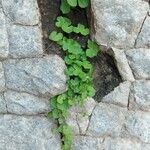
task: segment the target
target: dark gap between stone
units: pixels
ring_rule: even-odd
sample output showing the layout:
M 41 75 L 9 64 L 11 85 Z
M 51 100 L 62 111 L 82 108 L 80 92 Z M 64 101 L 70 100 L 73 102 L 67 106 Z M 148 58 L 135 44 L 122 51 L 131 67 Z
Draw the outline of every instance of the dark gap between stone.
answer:
M 112 57 L 107 54 L 102 52 L 96 57 L 90 60 L 91 62 L 94 66 L 95 70 L 93 75 L 94 79 L 94 84 L 97 92 L 96 93 L 95 97 L 94 97 L 96 101 L 100 102 L 103 97 L 109 93 L 122 82 L 121 76 L 120 75 L 117 69 L 114 61 Z M 56 54 L 62 57 L 64 56 L 62 51 L 57 44 L 56 44 L 48 39 L 49 34 L 53 31 L 57 29 L 55 26 L 55 21 L 56 17 L 60 15 L 60 11 L 59 8 L 60 4 L 60 0 L 38 0 L 38 3 L 40 8 L 42 24 L 43 36 L 43 41 L 45 52 L 45 53 L 50 54 Z M 74 25 L 77 25 L 77 23 L 81 23 L 85 25 L 86 26 L 88 26 L 88 21 L 86 13 L 86 11 L 82 9 L 78 8 L 77 8 L 72 11 L 71 12 L 68 16 L 72 21 Z M 89 37 L 85 37 L 80 35 L 74 34 L 69 35 L 69 37 L 77 40 L 85 49 L 87 41 Z M 89 13 L 88 16 L 89 18 Z

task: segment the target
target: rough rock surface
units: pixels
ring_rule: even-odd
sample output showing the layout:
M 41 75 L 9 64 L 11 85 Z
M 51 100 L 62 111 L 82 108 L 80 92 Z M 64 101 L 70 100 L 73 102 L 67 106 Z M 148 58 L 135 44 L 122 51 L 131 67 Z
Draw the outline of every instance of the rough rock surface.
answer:
M 119 50 L 119 49 L 114 48 L 112 49 L 114 58 L 116 62 L 117 67 L 120 74 L 123 79 L 123 80 L 127 81 L 126 80 L 130 81 L 134 81 L 135 80 L 131 69 L 129 65 L 128 61 L 125 54 L 123 50 Z
M 63 60 L 59 56 L 55 55 L 47 55 L 44 53 L 42 41 L 42 35 L 40 17 L 37 0 L 0 0 L 0 137 L 0 150 L 61 150 L 61 144 L 60 135 L 54 134 L 51 129 L 56 128 L 56 123 L 51 120 L 47 119 L 46 114 L 50 111 L 49 100 L 52 96 L 59 94 L 63 92 L 67 89 L 66 82 L 67 78 L 64 74 L 65 64 Z
M 146 149 L 147 145 L 142 145 L 136 141 L 132 141 L 124 138 L 108 138 L 110 137 L 106 138 L 98 138 L 86 136 L 76 136 L 74 139 L 74 143 L 72 147 L 73 150 L 86 150 L 84 149 L 89 150 L 109 150 L 107 149 L 116 150 L 122 150 L 120 149 L 127 150 L 149 150 L 147 149 Z M 146 148 L 144 149 L 142 148 L 144 147 Z
M 21 114 L 32 115 L 37 114 L 46 113 L 50 110 L 49 105 L 48 99 L 47 99 L 40 97 L 39 97 L 25 93 L 20 93 L 13 91 L 8 91 L 4 93 L 5 100 L 7 105 L 7 110 L 9 113 L 18 114 L 23 115 Z
M 64 74 L 65 65 L 62 59 L 56 55 L 54 56 L 48 56 L 41 58 L 24 59 L 18 60 L 11 60 L 13 59 L 4 62 L 4 67 L 6 78 L 6 86 L 8 89 L 15 90 L 20 92 L 24 92 L 41 96 L 48 97 L 56 95 L 65 91 L 66 89 L 66 85 L 65 85 L 67 77 Z
M 5 78 L 3 65 L 0 61 L 0 92 L 4 91 L 5 89 Z
M 150 79 L 150 49 L 146 49 L 140 48 L 142 49 L 131 49 L 127 51 L 126 52 L 127 58 L 129 62 L 129 66 L 130 65 L 132 70 L 133 70 L 134 75 L 136 79 Z
M 0 93 L 0 113 L 7 113 L 6 102 L 4 98 L 4 97 L 3 93 Z
M 9 57 L 14 58 L 19 58 L 34 57 L 39 56 L 43 54 L 42 44 L 42 40 L 41 31 L 39 27 L 37 26 L 29 26 L 31 27 L 26 26 L 22 26 L 12 25 L 13 26 L 9 27 L 8 33 L 9 39 Z
M 72 127 L 75 135 L 83 134 L 87 134 L 86 133 L 89 123 L 89 119 L 96 105 L 96 104 L 95 100 L 91 98 L 87 98 L 87 99 L 84 105 L 79 107 L 80 106 L 75 106 L 70 109 L 69 112 L 71 114 L 69 118 L 67 119 L 67 123 Z
M 102 102 L 113 104 L 122 106 L 127 107 L 128 105 L 128 101 L 130 90 L 131 83 L 128 81 L 124 81 L 126 82 L 121 83 L 119 86 L 114 89 L 114 91 L 113 91 L 109 94 L 105 96 L 102 100 Z
M 150 48 L 150 17 L 148 14 L 144 22 L 143 26 L 139 35 L 136 42 L 136 47 L 139 48 Z
M 138 112 L 131 112 L 129 116 L 128 116 L 125 124 L 125 128 L 123 134 L 124 136 L 137 138 L 137 139 L 141 140 L 141 141 L 146 143 L 150 143 L 150 113 L 148 112 L 142 113 L 144 112 L 140 112 L 136 111 Z
M 117 106 L 113 105 L 100 103 L 100 104 L 97 105 L 92 114 L 91 121 L 90 119 L 89 127 L 87 133 L 87 135 L 95 136 L 98 137 L 109 136 L 109 135 L 113 137 L 118 136 L 121 134 L 121 130 L 124 122 L 125 120 L 125 116 L 126 110 Z
M 20 1 L 16 0 L 2 0 L 2 3 L 3 9 L 6 15 L 10 20 L 16 24 L 29 25 L 37 25 L 39 23 L 40 19 L 39 11 L 37 3 L 37 0 L 18 0 Z
M 92 35 L 101 46 L 103 51 L 114 57 L 115 62 L 119 72 L 123 80 L 123 82 L 110 93 L 101 99 L 101 103 L 97 104 L 90 117 L 87 131 L 85 135 L 79 135 L 75 137 L 73 147 L 74 150 L 80 149 L 95 150 L 142 150 L 150 150 L 150 19 L 149 8 L 150 2 L 146 0 L 145 1 L 139 0 L 91 0 L 92 12 L 92 16 L 94 17 L 94 21 L 92 25 L 95 31 Z
M 5 16 L 2 9 L 0 7 L 0 60 L 6 58 L 8 56 L 9 48 L 8 38 L 6 24 Z
M 124 81 L 109 94 L 103 98 L 99 104 L 95 102 L 92 98 L 89 98 L 83 107 L 74 107 L 70 109 L 71 116 L 66 121 L 73 127 L 75 135 L 72 148 L 74 150 L 149 150 L 150 144 L 150 54 L 150 40 L 149 14 L 146 13 L 149 11 L 149 4 L 147 0 L 91 0 L 95 32 L 93 35 L 99 44 L 108 47 L 105 52 L 113 52 L 113 56 L 121 76 Z M 56 123 L 46 118 L 45 114 L 50 110 L 48 102 L 50 97 L 62 93 L 67 89 L 66 84 L 67 79 L 64 73 L 65 66 L 64 62 L 59 56 L 53 55 L 46 55 L 43 50 L 41 26 L 40 18 L 37 0 L 0 0 L 0 138 L 0 150 L 61 150 L 61 143 L 60 136 L 52 132 L 52 128 L 56 127 Z
M 101 45 L 118 48 L 133 48 L 135 42 L 140 30 L 146 15 L 149 9 L 149 7 L 148 3 L 141 0 L 92 0 L 92 11 L 94 16 L 95 36 L 96 41 Z
M 130 108 L 133 109 L 139 109 L 143 110 L 148 111 L 150 110 L 150 81 L 148 80 L 149 81 L 145 80 L 140 80 L 133 83 L 132 91 L 132 94 L 129 100 L 130 100 Z
M 0 118 L 0 137 L 1 135 L 0 142 L 0 149 L 7 150 L 30 150 L 28 149 L 37 150 L 39 149 L 44 150 L 59 150 L 61 149 L 60 140 L 59 136 L 55 134 L 52 133 L 51 129 L 55 127 L 55 124 L 51 121 L 48 120 L 44 117 L 40 117 L 35 116 L 31 117 L 20 116 L 10 115 L 1 115 Z

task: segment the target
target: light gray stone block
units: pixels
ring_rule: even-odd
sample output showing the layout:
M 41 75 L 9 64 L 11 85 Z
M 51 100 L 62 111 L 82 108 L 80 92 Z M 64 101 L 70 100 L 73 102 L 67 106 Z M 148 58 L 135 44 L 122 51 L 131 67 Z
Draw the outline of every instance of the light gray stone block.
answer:
M 150 79 L 150 49 L 131 49 L 127 51 L 126 52 L 127 58 L 129 62 L 129 64 L 131 68 L 136 79 Z
M 41 29 L 37 26 L 29 27 L 31 26 L 23 26 L 13 25 L 11 26 L 10 26 L 8 31 L 9 39 L 9 46 L 10 44 L 9 53 L 9 57 L 16 58 L 36 57 L 41 56 L 43 54 L 42 41 L 42 36 Z
M 130 112 L 130 114 L 127 118 L 126 122 L 125 123 L 125 128 L 123 133 L 125 133 L 121 136 L 126 136 L 128 137 L 135 138 L 142 141 L 142 142 L 149 143 L 150 143 L 150 113 L 148 112 L 142 112 L 138 111 L 140 112 Z
M 141 143 L 136 141 L 136 140 L 127 139 L 123 138 L 112 138 L 108 137 L 102 138 L 98 138 L 86 136 L 76 136 L 74 139 L 73 143 L 72 150 L 147 150 L 149 149 L 144 149 L 141 147 Z
M 150 111 L 150 81 L 148 80 L 138 80 L 134 82 L 133 85 L 132 91 L 132 95 L 130 99 L 130 108 L 133 109 L 140 109 L 146 111 Z
M 5 101 L 3 93 L 0 93 L 0 113 L 7 113 L 6 105 L 6 101 Z
M 106 145 L 105 143 L 106 147 L 105 149 L 108 150 L 143 150 L 141 147 L 141 143 L 136 141 L 136 140 L 127 139 L 119 138 L 107 138 L 106 141 Z
M 91 2 L 92 12 L 94 16 L 95 38 L 97 42 L 101 45 L 108 46 L 106 47 L 125 48 L 133 48 L 136 39 L 142 25 L 144 19 L 147 14 L 149 7 L 148 3 L 144 2 L 140 0 L 91 0 Z
M 120 135 L 121 133 L 122 128 L 123 124 L 125 121 L 126 109 L 113 105 L 109 104 L 99 103 L 96 107 L 92 114 L 88 129 L 87 134 L 88 135 L 96 137 L 109 136 L 116 137 Z
M 7 58 L 9 51 L 9 45 L 7 31 L 6 23 L 5 16 L 3 13 L 2 9 L 0 7 L 0 60 L 3 59 Z
M 84 105 L 82 106 L 75 106 L 70 108 L 69 113 L 70 113 L 70 117 L 68 117 L 66 121 L 68 125 L 69 124 L 71 126 L 74 132 L 74 135 L 85 134 L 88 126 L 89 124 L 89 118 L 92 113 L 93 109 L 95 108 L 96 104 L 95 100 L 92 98 L 87 98 L 85 101 Z
M 52 133 L 52 129 L 56 127 L 54 123 L 46 118 L 44 117 L 39 117 L 35 116 L 29 117 L 22 116 L 8 115 L 1 115 L 0 118 L 0 137 L 1 135 L 0 142 L 0 149 L 3 150 L 61 150 L 61 145 L 59 136 L 56 134 Z
M 72 150 L 104 150 L 104 146 L 103 141 L 104 139 L 103 138 L 99 138 L 84 136 L 78 136 L 74 137 L 73 145 L 72 146 Z
M 128 61 L 124 52 L 124 50 L 116 49 L 117 48 L 112 48 L 113 52 L 114 60 L 115 58 L 116 65 L 121 76 L 124 81 L 131 81 L 131 82 L 135 80 L 131 69 L 128 63 Z
M 10 19 L 11 20 L 15 23 L 17 24 L 28 25 L 35 25 L 39 23 L 40 17 L 39 10 L 37 2 L 37 0 L 2 0 L 2 5 L 5 13 Z
M 150 48 L 150 16 L 147 16 L 147 17 L 144 23 L 141 31 L 138 37 L 136 47 L 139 48 Z
M 0 92 L 4 91 L 5 89 L 5 78 L 3 65 L 0 61 Z
M 102 99 L 102 102 L 107 103 L 118 105 L 125 107 L 127 107 L 128 103 L 128 101 L 130 90 L 131 83 L 128 81 L 124 81 L 126 82 L 121 83 L 119 86 L 114 89 L 114 91 L 113 91 L 107 95 Z
M 58 56 L 56 55 L 51 55 L 53 56 L 48 56 L 41 58 L 24 59 L 18 60 L 9 60 L 4 62 L 4 66 L 6 78 L 6 88 L 14 90 L 20 92 L 25 92 L 27 93 L 45 97 L 49 98 L 52 96 L 57 95 L 66 91 L 66 82 L 67 78 L 64 74 L 65 64 L 63 60 Z
M 13 91 L 8 91 L 4 93 L 5 98 L 7 105 L 7 111 L 10 113 L 22 115 L 33 115 L 37 114 L 46 113 L 51 110 L 49 105 L 48 99 L 43 98 L 32 95 L 25 93 L 21 93 Z

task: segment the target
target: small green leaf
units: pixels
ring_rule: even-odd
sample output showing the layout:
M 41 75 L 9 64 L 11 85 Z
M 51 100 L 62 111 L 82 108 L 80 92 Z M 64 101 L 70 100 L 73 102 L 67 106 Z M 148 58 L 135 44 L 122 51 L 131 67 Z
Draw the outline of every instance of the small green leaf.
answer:
M 73 62 L 74 61 L 67 56 L 66 55 L 64 59 L 66 64 L 72 64 Z
M 60 104 L 64 103 L 63 102 L 63 98 L 62 95 L 59 95 L 57 98 L 57 102 Z
M 47 116 L 47 117 L 51 119 L 52 117 L 53 119 L 53 115 L 52 112 L 49 112 Z
M 62 30 L 67 33 L 71 33 L 73 30 L 73 26 L 68 26 L 64 24 L 62 27 Z
M 64 125 L 63 128 L 63 134 L 67 135 L 71 135 L 72 134 L 72 130 L 70 126 L 66 125 Z
M 67 0 L 68 4 L 73 7 L 76 7 L 77 5 L 77 0 Z
M 89 0 L 78 0 L 78 5 L 82 8 L 86 8 L 89 4 Z
M 83 60 L 82 65 L 85 69 L 92 69 L 92 66 L 90 62 L 88 61 L 84 61 Z
M 63 34 L 62 33 L 58 33 L 55 31 L 54 31 L 50 34 L 49 39 L 56 42 L 57 42 L 63 39 Z
M 93 97 L 95 94 L 96 93 L 95 89 L 91 86 L 89 86 L 88 89 L 88 95 L 91 97 Z
M 52 112 L 52 115 L 54 119 L 58 119 L 59 117 L 59 113 L 58 109 L 54 109 Z
M 61 0 L 61 4 L 60 9 L 61 10 L 63 14 L 65 14 L 69 13 L 71 9 L 69 4 L 68 4 L 67 0 Z
M 80 33 L 85 36 L 89 34 L 89 29 L 87 28 L 85 28 L 85 26 L 81 24 L 78 24 L 78 26 L 73 28 L 73 31 L 76 33 Z
M 71 20 L 65 17 L 60 16 L 58 17 L 57 18 L 56 26 L 62 28 L 63 31 L 67 33 L 71 33 L 73 30 L 73 26 L 71 26 Z
M 99 51 L 99 46 L 94 42 L 89 40 L 88 43 L 88 49 L 86 51 L 86 56 L 87 56 L 91 58 L 97 56 L 97 54 Z

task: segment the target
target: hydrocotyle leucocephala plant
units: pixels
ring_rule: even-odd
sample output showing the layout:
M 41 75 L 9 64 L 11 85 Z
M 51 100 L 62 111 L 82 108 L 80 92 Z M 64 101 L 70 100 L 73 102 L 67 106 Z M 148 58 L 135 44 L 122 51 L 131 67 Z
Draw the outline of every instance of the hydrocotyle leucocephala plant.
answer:
M 64 52 L 65 55 L 64 60 L 66 64 L 67 67 L 65 71 L 65 74 L 68 78 L 67 84 L 68 86 L 68 90 L 64 93 L 56 96 L 50 99 L 50 104 L 51 110 L 48 114 L 48 117 L 55 119 L 58 121 L 58 128 L 55 130 L 61 134 L 62 142 L 62 149 L 65 150 L 70 150 L 72 142 L 73 136 L 72 130 L 70 126 L 66 123 L 66 118 L 69 117 L 69 111 L 70 107 L 77 105 L 82 105 L 87 98 L 88 97 L 93 97 L 95 94 L 95 90 L 94 88 L 92 75 L 93 73 L 93 67 L 89 60 L 87 59 L 95 57 L 99 51 L 99 46 L 93 41 L 89 39 L 86 48 L 84 48 L 75 40 L 68 37 L 70 36 L 64 36 L 67 34 L 73 33 L 80 34 L 84 36 L 88 36 L 90 31 L 89 30 L 89 29 L 82 24 L 73 25 L 71 20 L 64 15 L 68 14 L 71 10 L 78 6 L 82 8 L 86 8 L 89 4 L 89 0 L 61 0 L 61 4 L 60 9 L 62 13 L 62 16 L 57 16 L 55 24 L 57 28 L 58 26 L 59 33 L 58 31 L 54 31 L 50 34 L 49 39 L 57 43 L 61 48 Z

